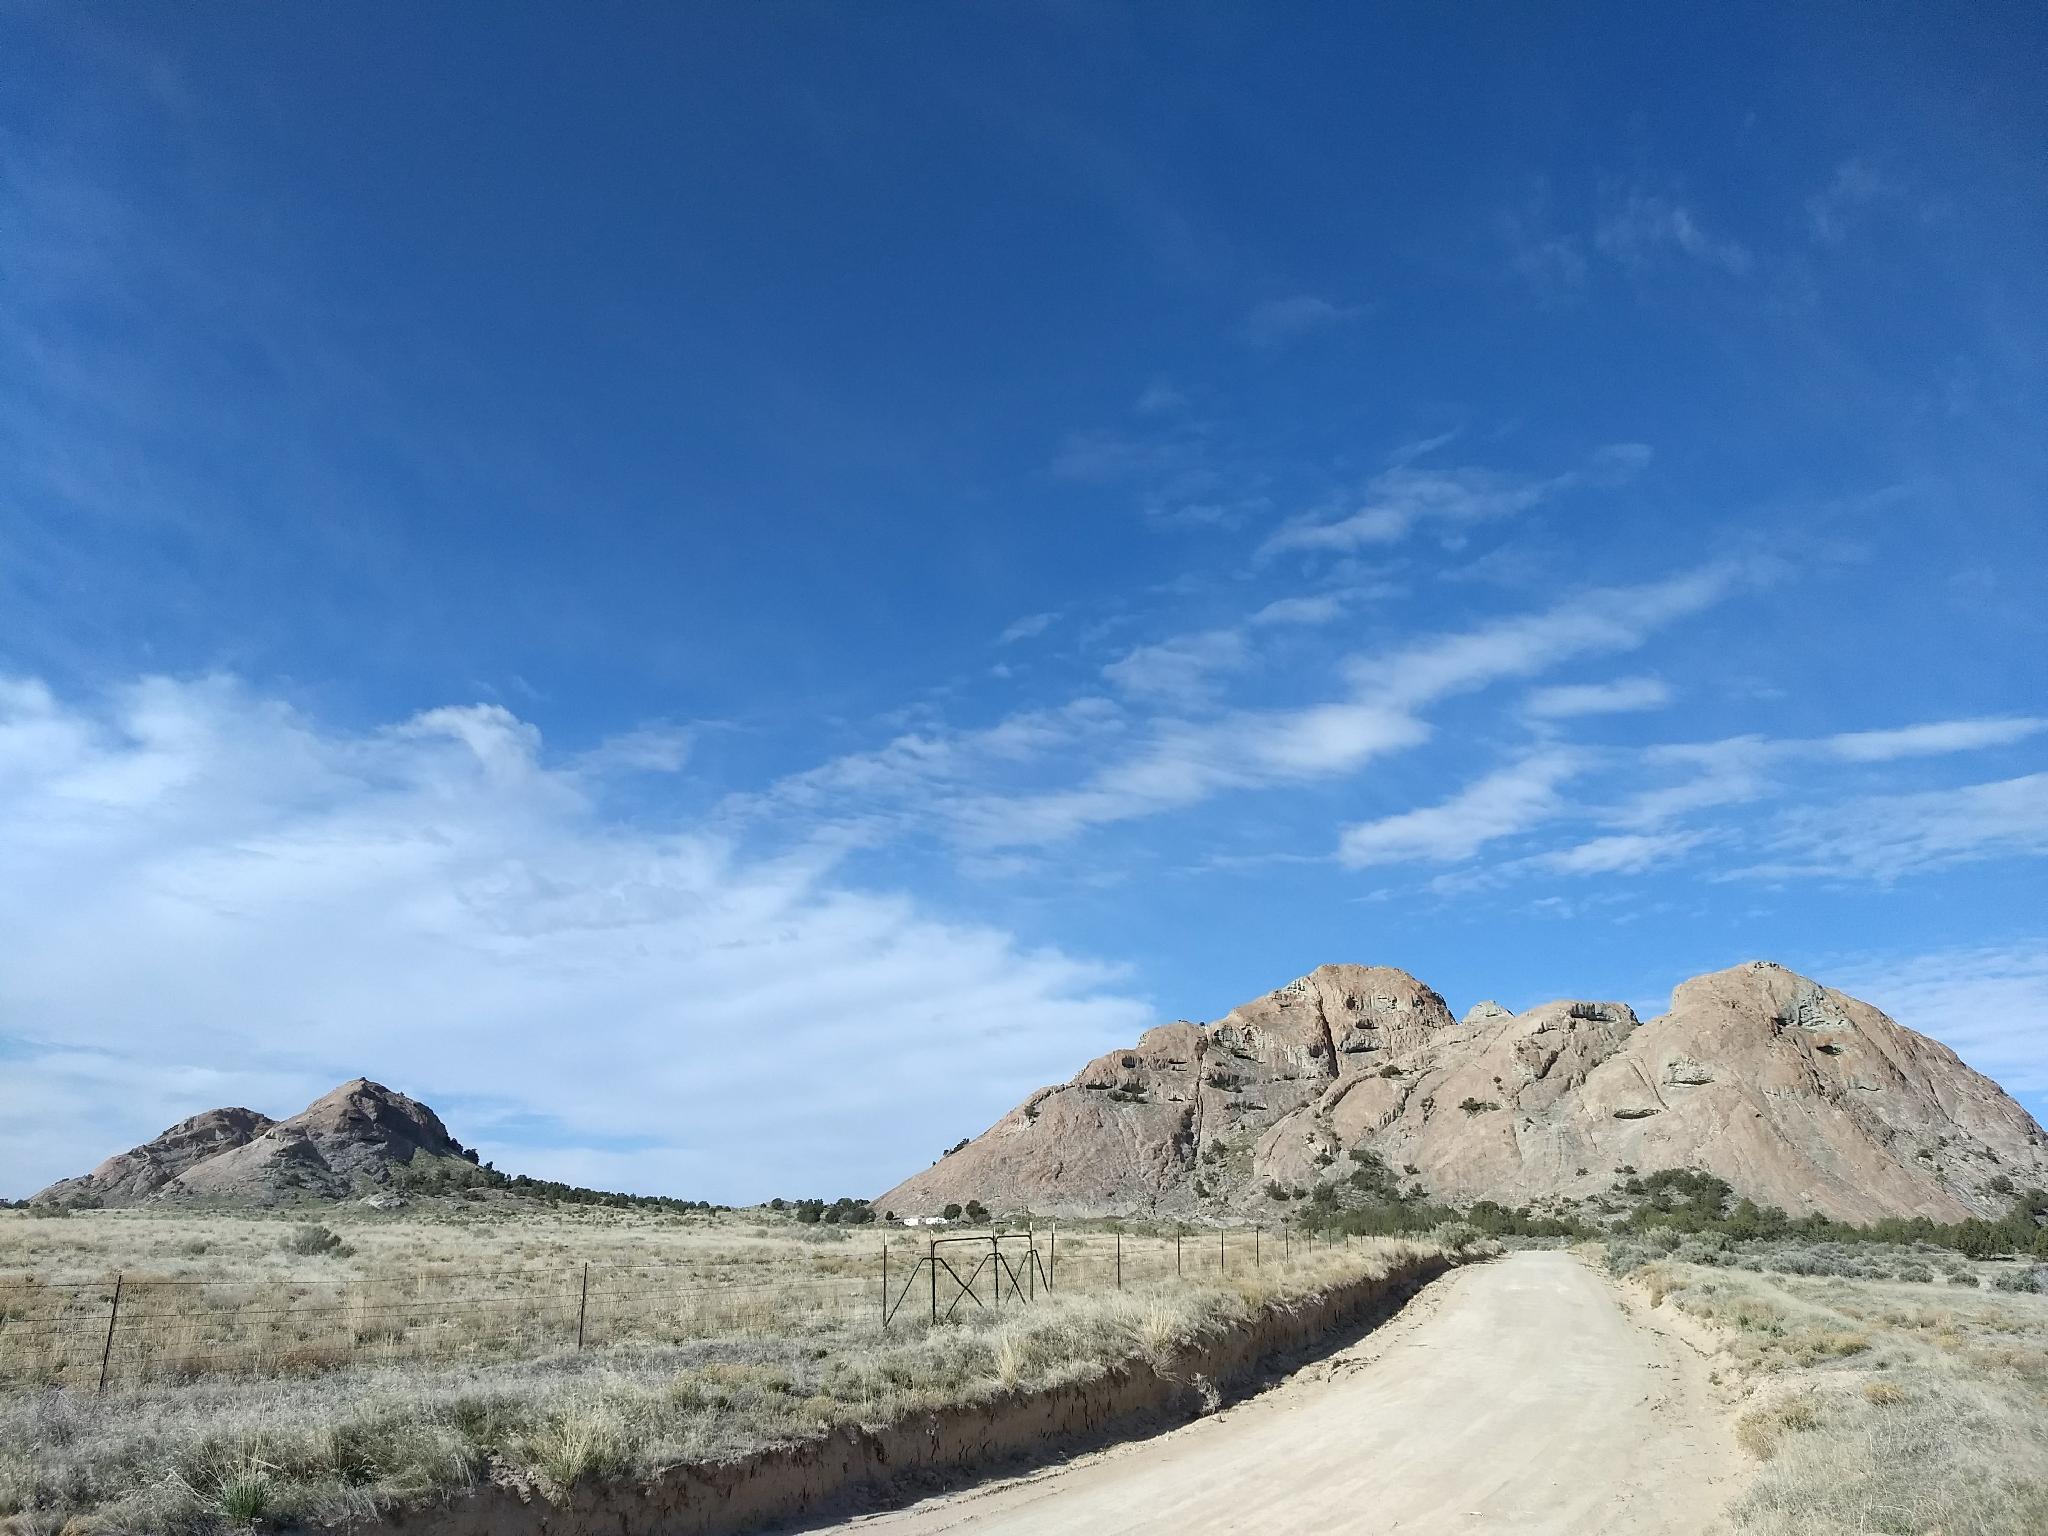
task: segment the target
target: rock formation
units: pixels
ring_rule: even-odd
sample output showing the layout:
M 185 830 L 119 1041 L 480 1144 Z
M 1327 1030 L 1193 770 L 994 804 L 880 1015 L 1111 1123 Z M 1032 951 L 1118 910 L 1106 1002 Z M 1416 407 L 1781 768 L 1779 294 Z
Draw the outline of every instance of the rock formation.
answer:
M 1333 1185 L 1349 1200 L 1362 1164 L 1348 1154 L 1373 1154 L 1404 1188 L 1419 1183 L 1432 1198 L 1462 1204 L 1483 1198 L 1517 1206 L 1600 1196 L 1622 1172 L 1691 1167 L 1715 1173 L 1757 1203 L 1855 1221 L 1914 1214 L 1947 1221 L 2003 1211 L 2009 1186 L 2048 1186 L 2048 1136 L 2015 1101 L 1944 1046 L 1899 1025 L 1872 1007 L 1769 962 L 1755 962 L 1683 982 L 1666 1013 L 1643 1024 L 1626 1003 L 1566 999 L 1522 1011 L 1481 1003 L 1458 1022 L 1437 993 L 1402 971 L 1337 964 L 1322 968 L 1209 1024 L 1168 1024 L 1087 1065 L 1068 1083 L 1038 1091 L 979 1137 L 877 1198 L 876 1205 L 907 1215 L 977 1198 L 995 1210 L 1223 1216 L 1284 1211 L 1271 1196 Z
M 424 1159 L 474 1160 L 426 1105 L 360 1077 L 337 1088 L 287 1120 L 275 1121 L 248 1109 L 217 1109 L 190 1118 L 141 1146 L 106 1160 L 88 1174 L 59 1181 L 31 1198 L 34 1202 L 121 1205 L 147 1200 L 210 1199 L 226 1202 L 272 1204 L 298 1197 L 341 1198 L 384 1186 L 395 1167 Z
M 110 1157 L 86 1174 L 59 1181 L 33 1198 L 39 1201 L 58 1201 L 88 1195 L 106 1204 L 130 1204 L 156 1194 L 202 1161 L 241 1147 L 275 1123 L 270 1118 L 247 1108 L 221 1108 L 200 1113 L 166 1130 L 148 1143 Z

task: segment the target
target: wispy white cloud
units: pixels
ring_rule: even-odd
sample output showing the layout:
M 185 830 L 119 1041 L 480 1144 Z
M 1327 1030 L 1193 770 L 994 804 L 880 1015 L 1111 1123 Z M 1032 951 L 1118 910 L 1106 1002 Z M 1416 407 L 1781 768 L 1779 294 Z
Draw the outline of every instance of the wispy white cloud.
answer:
M 685 727 L 668 724 L 649 724 L 609 738 L 576 759 L 576 766 L 585 773 L 601 776 L 632 772 L 665 774 L 678 772 L 687 765 L 695 746 L 696 732 Z
M 1900 728 L 1839 734 L 1811 743 L 1787 743 L 1788 750 L 1798 751 L 1808 747 L 1847 761 L 1870 763 L 1888 762 L 1906 758 L 1957 753 L 2016 744 L 2048 729 L 2048 718 L 2011 716 L 1964 719 L 1926 723 Z
M 1346 604 L 1344 596 L 1334 593 L 1288 597 L 1275 600 L 1252 614 L 1248 622 L 1255 627 L 1280 626 L 1315 626 L 1333 622 L 1345 614 Z
M 490 705 L 440 708 L 374 731 L 332 731 L 230 680 L 155 680 L 90 705 L 15 680 L 0 695 L 0 1010 L 9 1069 L 0 1076 L 0 1167 L 17 1195 L 219 1101 L 287 1112 L 337 1080 L 365 1072 L 446 1107 L 462 1132 L 464 1103 L 509 1105 L 558 1127 L 548 1146 L 505 1152 L 540 1174 L 590 1167 L 621 1136 L 642 1147 L 613 1172 L 636 1186 L 743 1199 L 810 1186 L 829 1167 L 851 1193 L 871 1190 L 1147 1021 L 1108 969 L 844 880 L 821 848 L 758 858 L 706 830 L 608 820 L 596 755 L 556 758 L 531 724 Z M 964 1090 L 948 1063 L 972 1039 L 977 1081 Z M 728 1155 L 741 1137 L 756 1150 L 742 1169 Z M 96 1093 L 96 1114 L 71 1112 Z
M 1298 294 L 1262 301 L 1249 311 L 1240 327 L 1240 337 L 1254 347 L 1269 348 L 1314 332 L 1330 329 L 1357 319 L 1365 312 L 1362 306 L 1339 304 L 1315 294 Z
M 1363 703 L 1335 703 L 1288 710 L 1236 710 L 1199 725 L 1177 720 L 1157 724 L 1139 750 L 1101 769 L 1073 788 L 1020 795 L 990 794 L 966 798 L 948 807 L 955 836 L 971 847 L 1005 847 L 1048 844 L 1068 840 L 1092 828 L 1189 808 L 1223 792 L 1310 781 L 1352 771 L 1381 756 L 1418 745 L 1429 738 L 1429 726 L 1407 712 Z
M 1620 751 L 1575 747 L 1578 778 L 1611 782 L 1676 767 L 1688 775 L 1673 785 L 1627 790 L 1618 801 L 1604 802 L 1597 792 L 1572 801 L 1536 793 L 1548 780 L 1518 781 L 1512 768 L 1478 785 L 1480 811 L 1495 805 L 1525 814 L 1511 830 L 1528 831 L 1539 821 L 1617 828 L 1559 846 L 1432 878 L 1427 888 L 1445 897 L 1498 888 L 1530 875 L 1592 876 L 1642 873 L 1709 847 L 1723 856 L 1715 877 L 1808 878 L 1890 881 L 1919 870 L 2002 856 L 2033 857 L 2048 850 L 2048 775 L 1908 794 L 1830 796 L 1826 769 L 1992 749 L 2025 740 L 2043 726 L 2029 717 L 1927 723 L 1894 729 L 1779 741 L 1757 736 Z M 1454 827 L 1468 808 L 1462 798 L 1370 826 L 1367 838 L 1394 842 L 1410 827 Z M 1452 837 L 1437 846 L 1437 857 L 1449 863 L 1470 856 L 1465 843 Z M 1704 814 L 1769 801 L 1772 808 L 1740 818 Z M 1476 829 L 1489 826 L 1484 815 L 1472 817 Z M 1528 791 L 1518 800 L 1507 793 L 1519 786 Z
M 1131 723 L 1123 707 L 1103 696 L 1083 695 L 1058 706 L 1017 711 L 989 726 L 974 729 L 934 728 L 903 733 L 874 751 L 845 754 L 802 772 L 784 777 L 763 794 L 733 797 L 726 806 L 734 820 L 789 811 L 902 821 L 926 819 L 964 785 L 976 783 L 1010 765 L 1025 764 L 1053 755 L 1073 753 L 1126 735 Z
M 1595 231 L 1594 244 L 1599 251 L 1632 268 L 1644 267 L 1671 251 L 1734 276 L 1746 275 L 1754 263 L 1750 251 L 1738 241 L 1710 233 L 1690 208 L 1674 200 L 1632 188 L 1610 209 Z
M 1351 868 L 1406 861 L 1454 862 L 1470 858 L 1489 842 L 1528 831 L 1558 813 L 1563 803 L 1558 787 L 1584 769 L 1583 759 L 1568 750 L 1541 751 L 1487 775 L 1441 803 L 1346 827 L 1340 832 L 1337 851 L 1340 862 Z
M 1632 650 L 1662 627 L 1710 606 L 1757 573 L 1737 564 L 1715 564 L 1661 582 L 1581 592 L 1547 610 L 1420 642 L 1375 656 L 1353 656 L 1340 669 L 1348 687 L 1342 697 L 1292 708 L 1227 711 L 1199 723 L 1169 717 L 1130 735 L 1134 749 L 1071 788 L 1020 794 L 981 794 L 939 808 L 954 819 L 956 833 L 975 845 L 1000 846 L 1061 840 L 1095 827 L 1195 805 L 1218 793 L 1338 776 L 1427 740 L 1432 732 L 1422 712 L 1438 701 L 1507 680 L 1525 678 L 1579 657 Z
M 1704 832 L 1672 832 L 1655 834 L 1614 834 L 1598 837 L 1535 856 L 1528 860 L 1530 867 L 1549 873 L 1568 875 L 1637 874 L 1689 852 L 1705 840 Z
M 1823 737 L 1774 739 L 1751 735 L 1700 743 L 1657 745 L 1644 750 L 1640 761 L 1651 771 L 1674 769 L 1688 775 L 1676 783 L 1635 793 L 1616 814 L 1625 825 L 1649 827 L 1702 810 L 1763 799 L 1777 791 L 1779 772 L 1790 765 L 1830 761 L 1873 764 L 1983 750 L 2017 744 L 2048 729 L 2048 719 L 2024 715 L 1925 722 L 1903 727 L 1844 733 Z
M 1042 612 L 1023 616 L 1013 621 L 1000 632 L 995 643 L 999 645 L 1008 645 L 1034 638 L 1044 633 L 1056 623 L 1061 616 L 1058 612 Z
M 1463 427 L 1453 427 L 1446 430 L 1408 441 L 1397 446 L 1387 454 L 1386 461 L 1389 466 L 1402 466 L 1428 456 L 1455 441 L 1463 435 Z
M 1245 667 L 1250 653 L 1242 635 L 1235 630 L 1219 629 L 1170 638 L 1161 642 L 1136 648 L 1102 668 L 1102 677 L 1126 695 L 1190 704 L 1211 696 L 1219 676 Z
M 1521 708 L 1524 715 L 1541 720 L 1562 720 L 1595 715 L 1660 709 L 1671 701 L 1671 688 L 1661 680 L 1650 677 L 1630 677 L 1597 684 L 1561 685 L 1532 691 Z
M 1061 442 L 1048 467 L 1056 478 L 1087 482 L 1104 482 L 1185 470 L 1196 459 L 1193 447 L 1184 441 L 1147 434 L 1124 433 L 1106 428 L 1071 433 Z
M 1811 195 L 1805 205 L 1808 233 L 1816 243 L 1835 244 L 1842 241 L 1860 211 L 1898 196 L 1899 188 L 1864 161 L 1852 158 L 1839 165 L 1827 185 Z
M 1622 484 L 1642 470 L 1651 459 L 1651 450 L 1643 444 L 1617 443 L 1600 448 L 1583 468 L 1547 476 L 1529 476 L 1476 467 L 1420 468 L 1404 463 L 1383 470 L 1368 483 L 1358 505 L 1336 517 L 1312 516 L 1294 519 L 1269 536 L 1260 552 L 1267 557 L 1291 551 L 1338 553 L 1397 543 L 1426 525 L 1451 533 L 1476 524 L 1512 517 L 1575 487 Z
M 1377 698 L 1419 704 L 1503 681 L 1529 677 L 1581 656 L 1630 652 L 1666 625 L 1706 610 L 1741 585 L 1769 575 L 1769 567 L 1719 561 L 1659 582 L 1582 591 L 1547 609 L 1421 643 L 1382 659 L 1359 658 L 1348 669 L 1360 687 Z
M 1133 405 L 1135 412 L 1142 416 L 1154 416 L 1172 414 L 1186 409 L 1189 403 L 1186 395 L 1167 380 L 1157 378 L 1143 390 Z
M 1772 856 L 1755 865 L 1731 872 L 1738 877 L 1853 879 L 1889 882 L 1911 873 L 1994 858 L 2038 857 L 2048 853 L 2048 772 L 2004 780 L 1908 794 L 1860 796 L 1835 805 L 1788 810 L 1769 841 Z
M 1543 301 L 1568 301 L 1577 296 L 1588 278 L 1588 262 L 1580 237 L 1558 227 L 1548 182 L 1537 180 L 1517 207 L 1506 208 L 1495 218 L 1496 229 L 1506 249 L 1510 269 Z

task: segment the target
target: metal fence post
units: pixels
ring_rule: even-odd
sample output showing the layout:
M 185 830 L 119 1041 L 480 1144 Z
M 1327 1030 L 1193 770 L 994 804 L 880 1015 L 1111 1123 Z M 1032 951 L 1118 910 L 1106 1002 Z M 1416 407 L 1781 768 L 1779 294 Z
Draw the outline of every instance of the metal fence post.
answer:
M 1121 1292 L 1122 1284 L 1121 1231 L 1119 1227 L 1115 1234 L 1116 1268 L 1116 1289 Z
M 994 1305 L 999 1309 L 1001 1300 L 1001 1260 L 998 1237 L 991 1235 L 991 1261 Z
M 930 1269 L 930 1300 L 931 1322 L 935 1325 L 938 1319 L 937 1312 L 937 1268 L 935 1246 L 935 1240 L 928 1239 L 928 1252 L 927 1259 Z
M 1176 1278 L 1182 1278 L 1182 1234 L 1177 1224 L 1176 1231 Z
M 588 1286 L 590 1265 L 586 1261 L 582 1267 L 581 1282 L 579 1296 L 579 1309 L 576 1347 L 580 1352 L 584 1347 L 587 1312 Z
M 881 1296 L 882 1326 L 885 1331 L 889 1322 L 888 1265 L 888 1240 L 886 1234 L 883 1239 L 881 1258 Z
M 111 1352 L 123 1288 L 124 1276 L 117 1272 L 116 1283 L 114 1288 L 100 1366 L 96 1393 L 103 1395 L 107 1379 Z
M 1048 1289 L 1056 1289 L 1057 1228 L 1055 1224 L 1051 1232 L 1049 1244 L 1049 1257 L 1047 1269 Z

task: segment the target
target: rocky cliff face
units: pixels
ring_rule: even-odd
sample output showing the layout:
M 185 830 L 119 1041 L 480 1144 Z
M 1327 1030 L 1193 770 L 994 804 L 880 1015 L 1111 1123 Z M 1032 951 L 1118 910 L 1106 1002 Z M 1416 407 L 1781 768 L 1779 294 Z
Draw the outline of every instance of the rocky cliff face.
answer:
M 195 1116 L 141 1146 L 107 1160 L 88 1174 L 58 1182 L 31 1198 L 40 1203 L 88 1199 L 109 1205 L 187 1198 L 270 1204 L 297 1197 L 340 1198 L 385 1185 L 394 1167 L 421 1159 L 452 1158 L 474 1161 L 427 1105 L 360 1077 L 337 1088 L 291 1118 L 279 1122 L 247 1109 L 220 1109 Z
M 997 1210 L 1215 1215 L 1278 1212 L 1267 1186 L 1304 1190 L 1347 1181 L 1351 1150 L 1375 1152 L 1403 1183 L 1460 1204 L 1487 1197 L 1514 1206 L 1601 1195 L 1621 1169 L 1703 1168 L 1758 1202 L 1855 1221 L 1907 1214 L 1950 1220 L 2004 1209 L 1993 1179 L 2048 1186 L 2048 1136 L 2013 1099 L 1946 1049 L 1856 1000 L 1768 962 L 1754 962 L 1682 983 L 1668 1012 L 1644 1024 L 1621 1002 L 1559 1000 L 1517 1013 L 1487 1002 L 1454 1020 L 1442 998 L 1404 971 L 1329 965 L 1208 1025 L 1179 1023 L 1148 1031 L 1133 1048 L 1098 1058 L 1065 1085 L 1041 1090 L 968 1145 L 880 1196 L 876 1205 L 907 1214 L 977 1198 Z

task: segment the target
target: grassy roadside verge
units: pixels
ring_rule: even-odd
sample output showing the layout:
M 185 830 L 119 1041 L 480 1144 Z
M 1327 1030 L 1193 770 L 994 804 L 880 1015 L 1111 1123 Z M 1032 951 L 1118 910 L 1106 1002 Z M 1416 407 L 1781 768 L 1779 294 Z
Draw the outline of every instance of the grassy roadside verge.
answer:
M 1938 1280 L 1764 1272 L 1610 1250 L 1608 1261 L 1659 1306 L 1675 1308 L 1721 1346 L 1715 1377 L 1740 1394 L 1736 1438 L 1757 1465 L 1751 1486 L 1728 1510 L 1735 1531 L 1763 1536 L 1843 1536 L 1890 1532 L 1900 1536 L 2035 1536 L 2048 1529 L 2048 1297 L 2027 1289 L 1998 1289 L 1991 1273 L 1953 1272 Z M 1917 1276 L 1927 1268 L 1911 1255 L 1895 1269 Z
M 1168 1367 L 1179 1351 L 1253 1322 L 1264 1308 L 1289 1305 L 1391 1273 L 1433 1245 L 1366 1241 L 1312 1250 L 1223 1283 L 1160 1284 L 1119 1294 L 1062 1295 L 1023 1309 L 933 1328 L 877 1329 L 824 1320 L 783 1332 L 759 1331 L 669 1345 L 631 1345 L 535 1360 L 426 1369 L 361 1369 L 276 1381 L 204 1380 L 99 1398 L 64 1391 L 0 1397 L 0 1530 L 14 1536 L 120 1531 L 194 1533 L 367 1519 L 394 1505 L 418 1504 L 497 1480 L 557 1499 L 586 1483 L 632 1479 L 677 1465 L 728 1462 L 767 1447 L 800 1443 L 847 1426 L 880 1427 L 925 1412 L 1099 1377 L 1134 1359 Z

